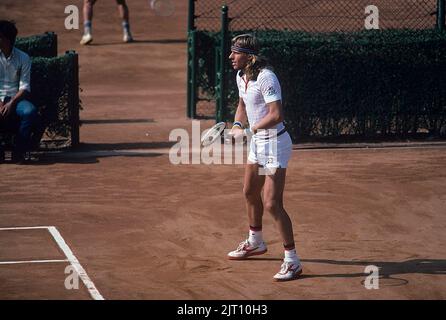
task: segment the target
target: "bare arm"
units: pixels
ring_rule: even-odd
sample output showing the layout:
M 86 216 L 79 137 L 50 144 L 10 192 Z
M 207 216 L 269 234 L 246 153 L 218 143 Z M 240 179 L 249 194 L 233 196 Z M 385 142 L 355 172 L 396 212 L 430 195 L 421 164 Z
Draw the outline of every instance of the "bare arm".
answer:
M 268 129 L 272 128 L 284 120 L 283 111 L 282 105 L 280 100 L 279 100 L 266 104 L 269 109 L 269 110 L 268 114 L 261 120 L 252 127 L 251 126 L 251 130 L 255 133 L 260 129 Z
M 239 98 L 239 101 L 234 119 L 234 122 L 238 121 L 242 124 L 246 123 L 247 121 L 246 106 L 242 98 Z M 243 136 L 244 131 L 241 127 L 237 126 L 233 126 L 229 134 L 233 136 L 236 140 L 237 139 L 241 136 Z
M 239 98 L 239 102 L 237 108 L 234 119 L 234 122 L 237 121 L 241 122 L 243 124 L 247 122 L 247 120 L 246 107 L 242 98 Z

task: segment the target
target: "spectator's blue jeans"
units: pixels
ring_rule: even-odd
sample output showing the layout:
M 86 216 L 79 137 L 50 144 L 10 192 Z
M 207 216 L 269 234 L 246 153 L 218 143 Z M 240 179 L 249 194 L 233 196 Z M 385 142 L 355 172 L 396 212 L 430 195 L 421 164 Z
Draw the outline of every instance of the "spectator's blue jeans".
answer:
M 38 127 L 40 121 L 37 109 L 32 103 L 26 100 L 22 100 L 17 104 L 16 109 L 16 114 L 19 120 L 19 128 L 17 137 L 16 142 L 16 152 L 22 153 L 30 150 L 31 146 L 31 140 L 32 130 Z

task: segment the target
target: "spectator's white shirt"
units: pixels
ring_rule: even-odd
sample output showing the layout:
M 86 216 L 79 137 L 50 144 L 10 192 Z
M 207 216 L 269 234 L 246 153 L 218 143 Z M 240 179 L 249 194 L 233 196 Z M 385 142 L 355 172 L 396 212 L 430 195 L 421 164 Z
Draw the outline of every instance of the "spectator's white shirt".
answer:
M 250 127 L 253 126 L 267 115 L 269 111 L 267 104 L 282 99 L 280 84 L 274 72 L 265 68 L 260 71 L 257 80 L 252 80 L 247 83 L 245 77 L 240 70 L 237 74 L 236 79 L 239 92 L 239 97 L 243 99 L 246 107 L 246 111 Z M 270 129 L 277 129 L 277 132 L 281 131 L 284 127 L 282 122 Z M 256 134 L 257 137 L 266 136 L 268 132 L 260 132 Z
M 19 90 L 24 90 L 31 91 L 30 81 L 31 71 L 31 59 L 26 53 L 14 47 L 10 55 L 7 59 L 2 51 L 0 51 L 0 99 L 3 99 L 7 96 L 13 98 Z

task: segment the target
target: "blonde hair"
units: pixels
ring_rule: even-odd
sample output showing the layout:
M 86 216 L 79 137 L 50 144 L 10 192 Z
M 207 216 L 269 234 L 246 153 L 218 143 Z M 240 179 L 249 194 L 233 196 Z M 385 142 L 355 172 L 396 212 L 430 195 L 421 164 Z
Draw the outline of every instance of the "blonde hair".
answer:
M 259 55 L 260 46 L 259 42 L 255 36 L 251 34 L 243 34 L 237 36 L 232 39 L 232 46 L 236 46 L 244 49 L 248 49 L 254 53 L 247 54 L 251 57 L 250 58 L 247 65 L 243 71 L 246 75 L 248 81 L 257 79 L 258 75 L 262 69 L 267 68 L 271 68 L 268 61 L 265 57 Z

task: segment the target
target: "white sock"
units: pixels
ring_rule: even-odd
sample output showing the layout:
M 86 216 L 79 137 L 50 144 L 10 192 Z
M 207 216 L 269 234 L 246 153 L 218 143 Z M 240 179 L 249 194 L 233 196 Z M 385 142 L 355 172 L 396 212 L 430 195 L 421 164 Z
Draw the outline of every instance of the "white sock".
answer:
M 254 231 L 250 229 L 249 233 L 249 237 L 248 239 L 249 243 L 253 245 L 257 245 L 264 241 L 263 240 L 262 231 Z
M 92 29 L 92 25 L 91 21 L 85 21 L 84 24 L 84 34 L 91 34 Z
M 296 249 L 291 249 L 293 250 L 285 250 L 285 256 L 284 261 L 289 262 L 295 262 L 300 263 L 300 260 L 297 254 Z
M 130 27 L 129 22 L 125 22 L 127 21 L 123 22 L 122 23 L 123 32 L 129 34 L 130 32 Z

